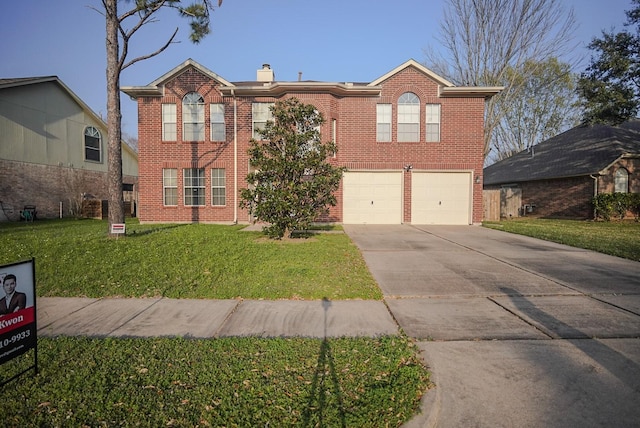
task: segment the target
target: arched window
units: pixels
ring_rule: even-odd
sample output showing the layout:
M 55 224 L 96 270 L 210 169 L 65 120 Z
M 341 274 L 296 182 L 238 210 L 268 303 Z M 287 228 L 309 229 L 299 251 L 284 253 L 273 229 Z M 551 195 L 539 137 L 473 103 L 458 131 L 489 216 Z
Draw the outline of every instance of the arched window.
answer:
M 628 192 L 628 171 L 623 168 L 619 168 L 615 173 L 614 179 L 615 185 L 615 192 L 626 193 Z
M 97 162 L 101 162 L 101 135 L 99 131 L 93 126 L 85 127 L 84 136 L 85 160 Z
M 401 95 L 398 100 L 398 119 L 397 138 L 398 142 L 416 142 L 420 141 L 420 101 L 416 94 L 408 92 Z
M 183 139 L 183 141 L 204 141 L 205 137 L 205 125 L 204 100 L 202 96 L 196 92 L 190 92 L 185 95 L 182 102 Z

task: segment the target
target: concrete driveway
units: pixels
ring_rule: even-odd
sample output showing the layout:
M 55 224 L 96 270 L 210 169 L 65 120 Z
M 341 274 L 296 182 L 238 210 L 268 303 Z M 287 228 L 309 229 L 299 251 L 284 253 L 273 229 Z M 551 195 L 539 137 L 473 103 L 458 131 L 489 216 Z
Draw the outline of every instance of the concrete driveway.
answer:
M 525 237 L 473 226 L 348 225 L 344 229 L 360 249 L 373 275 L 381 287 L 390 311 L 406 334 L 417 339 L 436 386 L 425 398 L 423 415 L 410 422 L 407 426 L 470 427 L 503 427 L 640 426 L 640 263 Z

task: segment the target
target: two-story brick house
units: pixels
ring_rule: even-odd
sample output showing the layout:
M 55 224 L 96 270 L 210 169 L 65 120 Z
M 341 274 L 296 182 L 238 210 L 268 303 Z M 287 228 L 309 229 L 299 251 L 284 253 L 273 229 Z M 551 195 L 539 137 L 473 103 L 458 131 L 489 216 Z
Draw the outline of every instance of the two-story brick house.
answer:
M 247 153 L 249 141 L 270 117 L 269 107 L 277 100 L 295 97 L 305 103 L 314 105 L 326 120 L 321 129 L 323 141 L 335 140 L 339 151 L 330 161 L 347 169 L 336 195 L 338 203 L 323 220 L 332 222 L 386 224 L 470 224 L 482 221 L 482 199 L 483 137 L 485 99 L 498 93 L 502 87 L 457 87 L 411 59 L 376 80 L 367 83 L 300 81 L 278 82 L 268 64 L 257 71 L 256 81 L 230 82 L 194 61 L 187 61 L 145 86 L 122 87 L 122 91 L 137 100 L 139 121 L 139 217 L 141 222 L 250 222 L 249 213 L 239 207 L 239 190 L 248 186 L 245 178 L 251 167 Z

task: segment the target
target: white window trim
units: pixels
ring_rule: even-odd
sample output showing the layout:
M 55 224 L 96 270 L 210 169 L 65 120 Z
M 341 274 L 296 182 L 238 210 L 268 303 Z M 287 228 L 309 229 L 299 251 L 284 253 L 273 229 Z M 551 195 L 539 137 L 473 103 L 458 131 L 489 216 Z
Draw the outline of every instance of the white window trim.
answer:
M 184 205 L 193 207 L 202 206 L 206 206 L 206 186 L 205 182 L 206 178 L 203 168 L 183 168 L 183 191 L 184 193 L 183 197 Z M 194 189 L 199 189 L 199 195 L 201 191 L 203 200 L 201 204 L 187 203 L 187 199 L 188 195 L 192 195 Z M 193 176 L 192 174 L 194 170 L 199 172 L 198 176 Z M 193 184 L 194 179 L 198 180 L 197 184 Z M 191 196 L 191 200 L 193 201 L 193 196 Z M 187 183 L 189 179 L 191 182 Z
M 441 136 L 441 104 L 434 104 L 426 104 L 425 109 L 425 142 L 440 142 Z M 437 127 L 437 132 L 435 133 L 430 132 L 431 127 Z M 432 137 L 433 133 L 436 136 Z
M 226 206 L 226 172 L 225 168 L 211 168 L 211 206 Z M 216 196 L 220 195 L 214 195 L 214 189 L 222 189 L 223 193 L 222 197 L 224 200 L 224 204 L 215 204 Z M 221 177 L 214 177 L 214 170 L 215 171 L 221 171 L 222 174 Z M 219 184 L 214 181 L 214 179 L 222 179 L 222 184 Z
M 400 96 L 398 100 L 397 125 L 397 142 L 419 142 L 421 134 L 420 125 L 420 101 L 418 96 L 411 92 L 406 92 Z M 407 132 L 403 130 L 409 126 L 412 128 L 417 128 L 416 131 Z
M 220 103 L 214 103 L 210 105 L 210 141 L 226 141 L 226 135 L 225 112 L 225 108 L 224 104 Z M 218 126 L 222 125 L 221 136 L 223 138 L 216 138 L 215 131 Z M 219 118 L 222 120 L 214 120 Z
M 275 103 L 267 102 L 256 102 L 252 104 L 252 135 L 255 140 L 261 140 L 262 136 L 255 130 L 260 129 L 264 129 L 265 125 L 269 120 L 273 120 L 273 115 L 270 107 L 272 107 Z M 265 116 L 263 117 L 255 117 L 257 116 Z M 263 110 L 266 108 L 266 111 Z
M 190 92 L 185 95 L 182 102 L 182 120 L 183 128 L 182 133 L 183 141 L 193 142 L 196 141 L 204 141 L 205 137 L 205 124 L 204 101 L 203 97 L 198 92 Z M 192 132 L 191 136 L 187 136 L 188 131 Z
M 177 206 L 178 204 L 178 172 L 177 168 L 163 168 L 163 206 Z M 167 189 L 175 189 L 176 191 L 175 200 L 175 204 L 167 204 Z M 175 176 L 171 177 L 167 177 L 167 172 L 171 171 L 175 173 Z M 167 180 L 172 180 L 172 183 L 167 184 Z
M 392 142 L 392 117 L 393 111 L 392 104 L 381 104 L 376 104 L 376 142 Z M 384 138 L 381 137 L 380 126 L 384 125 L 388 126 L 388 130 L 384 133 L 388 133 L 388 137 Z
M 84 160 L 89 162 L 93 162 L 102 163 L 102 141 L 101 134 L 99 130 L 93 126 L 87 126 L 84 131 L 83 136 L 84 156 Z M 98 148 L 87 146 L 87 137 L 93 138 L 97 138 L 98 142 Z M 87 158 L 87 150 L 98 154 L 98 160 L 92 159 Z
M 175 103 L 162 103 L 162 141 L 177 141 L 177 107 Z M 168 125 L 173 125 L 173 130 L 169 131 L 167 129 Z

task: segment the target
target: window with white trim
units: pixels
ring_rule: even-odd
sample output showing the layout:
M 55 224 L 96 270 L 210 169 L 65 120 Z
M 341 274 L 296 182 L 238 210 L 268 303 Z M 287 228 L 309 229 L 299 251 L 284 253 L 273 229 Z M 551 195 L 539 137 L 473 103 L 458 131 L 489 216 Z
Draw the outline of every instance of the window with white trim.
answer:
M 440 142 L 440 122 L 441 108 L 440 104 L 426 104 L 425 110 L 426 112 L 426 142 Z
M 331 128 L 332 140 L 336 148 L 336 151 L 333 152 L 333 155 L 334 159 L 337 155 L 337 120 L 336 119 L 332 119 L 331 124 Z
M 163 204 L 166 206 L 174 206 L 178 205 L 177 194 L 178 190 L 177 173 L 177 169 L 173 168 L 167 168 L 163 170 Z
M 183 170 L 184 190 L 184 206 L 205 206 L 205 176 L 204 169 L 200 168 L 187 168 Z
M 226 205 L 226 176 L 224 168 L 211 168 L 211 183 L 212 205 L 215 206 L 222 206 Z
M 420 101 L 416 94 L 408 92 L 401 95 L 398 100 L 398 120 L 397 136 L 398 142 L 416 142 L 420 141 Z
M 252 103 L 252 120 L 253 138 L 257 140 L 261 140 L 262 138 L 258 131 L 264 129 L 268 120 L 273 120 L 273 116 L 271 108 L 275 103 Z
M 614 178 L 615 188 L 614 192 L 628 193 L 628 171 L 624 168 L 620 168 L 616 170 Z
M 226 141 L 225 122 L 225 111 L 224 104 L 210 104 L 210 137 L 211 141 Z
M 177 141 L 177 113 L 176 104 L 162 104 L 162 141 Z
M 96 128 L 92 126 L 85 127 L 84 136 L 85 160 L 97 162 L 101 162 L 101 136 L 100 132 Z
M 205 137 L 204 133 L 205 129 L 204 98 L 196 92 L 191 92 L 186 94 L 183 99 L 182 106 L 183 137 L 183 141 L 204 141 Z
M 377 134 L 376 141 L 379 142 L 391 142 L 392 118 L 392 104 L 377 104 L 376 107 L 377 127 L 376 130 Z

